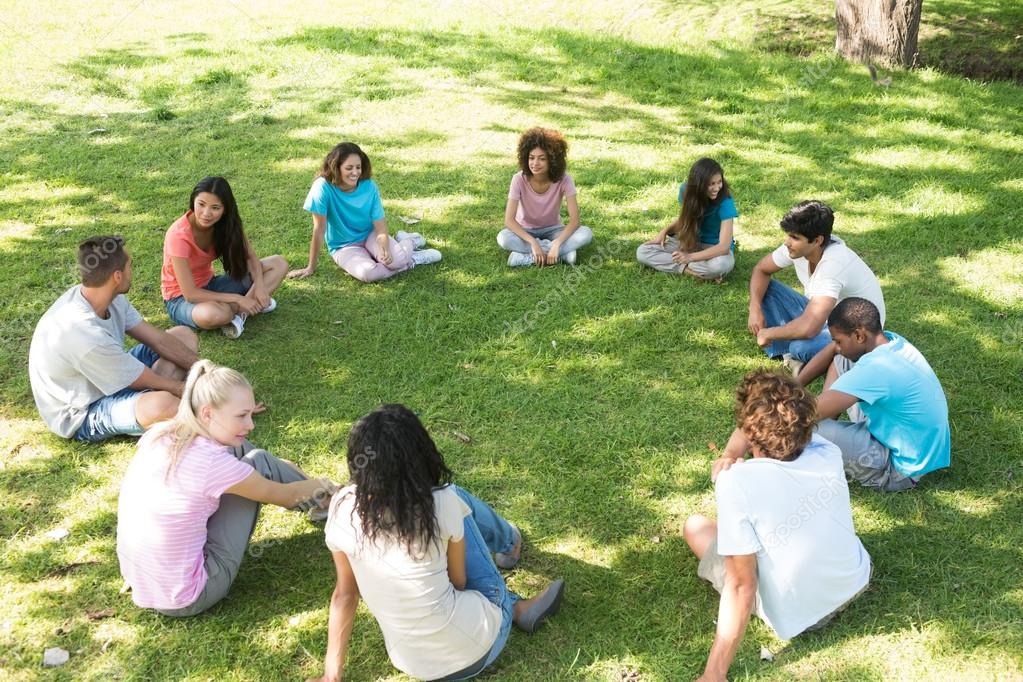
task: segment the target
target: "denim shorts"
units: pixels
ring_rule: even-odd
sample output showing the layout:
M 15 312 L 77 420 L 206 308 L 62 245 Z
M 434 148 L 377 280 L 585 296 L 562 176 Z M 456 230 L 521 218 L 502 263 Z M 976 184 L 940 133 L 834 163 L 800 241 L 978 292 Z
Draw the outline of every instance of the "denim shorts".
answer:
M 139 396 L 147 390 L 125 388 L 115 393 L 104 397 L 90 404 L 84 421 L 74 435 L 75 440 L 87 442 L 98 442 L 119 435 L 141 435 L 143 431 L 135 416 L 135 406 Z M 151 369 L 160 356 L 144 344 L 139 344 L 128 352 Z
M 170 318 L 175 324 L 188 326 L 194 329 L 199 329 L 193 320 L 192 313 L 198 304 L 188 302 L 182 295 L 165 301 L 165 307 Z M 248 274 L 240 281 L 232 278 L 227 274 L 214 277 L 202 288 L 217 293 L 229 293 L 245 295 L 252 286 L 252 280 Z

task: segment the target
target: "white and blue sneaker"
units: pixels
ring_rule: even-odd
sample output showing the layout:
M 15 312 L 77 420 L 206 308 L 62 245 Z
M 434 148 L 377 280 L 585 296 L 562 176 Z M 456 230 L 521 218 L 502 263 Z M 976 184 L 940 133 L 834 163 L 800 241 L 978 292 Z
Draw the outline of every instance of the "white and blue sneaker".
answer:
M 441 252 L 435 249 L 424 249 L 414 251 L 410 254 L 415 267 L 418 266 L 432 264 L 440 261 L 443 258 Z
M 416 250 L 424 248 L 426 244 L 426 240 L 424 236 L 419 233 L 411 232 L 407 232 L 400 230 L 395 235 L 395 241 L 400 243 L 408 240 L 412 240 L 414 245 L 414 250 Z
M 533 257 L 531 253 L 523 253 L 514 251 L 509 254 L 507 265 L 511 267 L 522 267 L 534 265 Z
M 228 324 L 220 328 L 223 334 L 230 339 L 237 339 L 243 332 L 246 317 L 240 314 L 236 314 Z

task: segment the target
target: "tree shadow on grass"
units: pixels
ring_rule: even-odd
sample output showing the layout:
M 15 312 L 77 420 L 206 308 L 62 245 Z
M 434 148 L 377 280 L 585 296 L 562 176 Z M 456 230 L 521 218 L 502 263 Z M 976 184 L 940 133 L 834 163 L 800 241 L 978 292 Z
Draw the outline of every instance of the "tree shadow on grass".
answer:
M 936 0 L 925 6 L 920 31 L 919 48 L 921 65 L 983 81 L 994 80 L 1007 80 L 1023 84 L 1023 42 L 1019 37 L 1023 27 L 1023 10 L 1018 3 L 996 0 L 988 0 L 965 2 L 961 0 Z
M 918 66 L 930 67 L 943 72 L 982 81 L 1002 80 L 1023 83 L 1023 45 L 1018 37 L 1023 27 L 1023 13 L 1018 4 L 1005 0 L 986 0 L 979 2 L 956 0 L 936 0 L 924 5 L 918 37 Z M 769 53 L 781 53 L 803 57 L 834 51 L 836 32 L 833 5 L 822 3 L 808 6 L 797 12 L 766 9 L 758 10 L 756 24 L 758 36 L 753 41 Z
M 61 522 L 59 508 L 69 499 L 67 492 L 91 488 L 101 483 L 97 475 L 88 469 L 106 465 L 115 454 L 110 442 L 102 448 L 62 439 L 47 433 L 41 436 L 26 435 L 18 437 L 1 454 L 5 460 L 0 470 L 0 488 L 7 492 L 0 503 L 0 536 L 10 539 L 23 534 L 34 534 Z
M 971 651 L 978 647 L 995 649 L 1022 663 L 1023 633 L 1011 624 L 1023 620 L 1023 609 L 1012 595 L 1018 590 L 1018 577 L 1011 567 L 1018 562 L 1018 551 L 1005 545 L 1005 539 L 999 531 L 1016 516 L 1011 498 L 1003 495 L 1000 503 L 988 505 L 981 495 L 977 505 L 990 507 L 990 513 L 970 515 L 969 522 L 977 527 L 975 533 L 965 537 L 960 530 L 966 521 L 963 508 L 947 505 L 939 495 L 907 495 L 894 504 L 885 497 L 869 491 L 854 496 L 855 504 L 889 515 L 894 505 L 913 511 L 895 519 L 896 527 L 890 530 L 859 532 L 874 561 L 872 587 L 831 625 L 817 633 L 807 633 L 793 640 L 782 655 L 787 662 L 815 652 L 821 645 L 859 634 L 865 629 L 872 633 L 896 633 L 916 630 L 920 623 L 941 622 L 939 640 L 929 645 L 943 658 L 951 651 Z

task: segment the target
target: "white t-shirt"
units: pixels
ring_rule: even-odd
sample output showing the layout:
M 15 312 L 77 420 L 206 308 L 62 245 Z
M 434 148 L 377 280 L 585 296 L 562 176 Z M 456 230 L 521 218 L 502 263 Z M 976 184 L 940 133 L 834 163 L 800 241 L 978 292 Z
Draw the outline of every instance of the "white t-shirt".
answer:
M 853 251 L 838 237 L 832 237 L 833 242 L 824 249 L 821 260 L 811 275 L 809 268 L 809 263 L 806 258 L 791 259 L 784 244 L 780 246 L 772 253 L 774 263 L 780 268 L 795 266 L 797 276 L 804 288 L 805 296 L 810 299 L 819 296 L 831 297 L 839 301 L 852 297 L 859 297 L 871 301 L 879 310 L 882 325 L 884 324 L 886 311 L 881 287 L 875 275 L 860 257 Z
M 479 592 L 472 590 L 456 591 L 447 574 L 447 547 L 449 542 L 463 539 L 465 518 L 472 512 L 449 486 L 433 492 L 440 540 L 419 557 L 410 556 L 403 545 L 396 542 L 362 542 L 361 519 L 354 511 L 354 486 L 348 486 L 333 496 L 325 532 L 329 550 L 344 552 L 348 557 L 362 597 L 381 628 L 389 657 L 396 668 L 418 679 L 437 679 L 466 668 L 486 655 L 496 640 L 502 625 L 502 611 Z
M 110 304 L 108 318 L 101 319 L 81 292 L 81 285 L 75 285 L 53 303 L 37 324 L 29 350 L 29 375 L 33 393 L 40 415 L 54 433 L 66 438 L 72 437 L 85 419 L 88 408 L 93 402 L 126 388 L 142 374 L 145 365 L 124 349 L 124 333 L 144 321 L 142 317 L 123 295 L 116 296 Z
M 784 640 L 794 637 L 843 605 L 867 585 L 870 572 L 870 557 L 855 532 L 841 452 L 837 446 L 815 434 L 803 453 L 793 461 L 787 462 L 766 458 L 755 458 L 734 466 L 719 475 L 716 484 L 718 522 L 717 551 L 723 556 L 757 554 L 758 589 L 764 621 Z

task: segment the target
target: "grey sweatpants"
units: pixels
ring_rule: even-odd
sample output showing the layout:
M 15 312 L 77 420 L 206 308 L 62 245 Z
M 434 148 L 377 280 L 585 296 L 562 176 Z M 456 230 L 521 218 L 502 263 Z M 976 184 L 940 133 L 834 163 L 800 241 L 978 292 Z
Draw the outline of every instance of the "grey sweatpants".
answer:
M 638 262 L 659 271 L 674 274 L 682 274 L 686 271 L 702 279 L 715 279 L 723 277 L 731 272 L 735 263 L 734 254 L 730 252 L 724 255 L 701 261 L 695 261 L 682 265 L 674 262 L 671 255 L 681 247 L 677 238 L 670 236 L 666 239 L 664 247 L 654 244 L 644 243 L 637 248 L 636 255 Z M 713 245 L 700 243 L 697 250 L 703 250 Z
M 817 432 L 824 438 L 838 446 L 842 453 L 844 468 L 847 477 L 860 483 L 866 487 L 876 488 L 884 492 L 897 492 L 915 487 L 917 481 L 904 475 L 893 466 L 889 449 L 871 434 L 866 421 L 849 422 L 826 419 L 818 423 Z
M 841 421 L 830 419 L 820 421 L 816 431 L 823 437 L 838 446 L 842 453 L 845 472 L 847 477 L 862 484 L 886 492 L 897 492 L 915 487 L 916 480 L 905 476 L 893 466 L 889 449 L 870 433 L 866 416 L 856 403 L 846 411 L 851 421 Z M 833 364 L 839 377 L 856 364 L 841 355 L 836 355 Z
M 170 610 L 157 609 L 164 615 L 176 617 L 187 617 L 203 612 L 222 600 L 227 594 L 236 577 L 256 524 L 261 504 L 233 494 L 223 494 L 220 499 L 219 508 L 209 518 L 207 524 L 207 539 L 204 548 L 204 565 L 208 576 L 206 584 L 196 601 L 186 607 Z M 305 476 L 290 465 L 246 441 L 241 447 L 235 449 L 235 455 L 242 461 L 249 464 L 264 477 L 275 482 L 284 483 L 306 480 Z
M 504 228 L 497 234 L 497 241 L 503 250 L 532 254 L 531 246 L 508 228 Z M 592 230 L 588 226 L 580 225 L 562 245 L 560 249 L 560 254 L 565 254 L 583 247 L 591 242 L 593 238 Z M 526 230 L 533 237 L 539 240 L 554 240 L 566 229 L 564 225 L 558 225 Z

